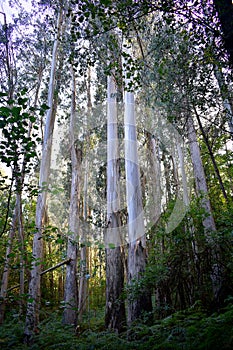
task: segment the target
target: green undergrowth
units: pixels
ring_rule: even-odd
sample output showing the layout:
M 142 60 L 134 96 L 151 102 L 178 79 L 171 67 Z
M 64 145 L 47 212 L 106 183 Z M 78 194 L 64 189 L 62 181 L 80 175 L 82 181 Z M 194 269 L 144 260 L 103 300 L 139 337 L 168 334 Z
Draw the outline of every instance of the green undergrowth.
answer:
M 0 349 L 18 349 L 16 350 L 31 349 L 36 350 L 41 349 L 45 350 L 49 349 L 86 350 L 104 349 L 109 350 L 121 350 L 125 349 L 134 350 L 165 350 L 170 349 L 174 350 L 178 349 L 189 350 L 229 350 L 233 349 L 233 305 L 229 304 L 226 308 L 219 313 L 215 313 L 211 315 L 206 315 L 202 309 L 197 307 L 175 313 L 161 320 L 155 322 L 149 326 L 139 322 L 135 323 L 130 329 L 120 335 L 104 330 L 103 317 L 93 317 L 83 322 L 75 333 L 73 328 L 62 325 L 61 316 L 57 311 L 46 315 L 40 324 L 40 333 L 35 337 L 34 345 L 28 346 L 23 344 L 23 332 L 24 322 L 13 314 L 9 316 L 5 323 L 0 329 Z

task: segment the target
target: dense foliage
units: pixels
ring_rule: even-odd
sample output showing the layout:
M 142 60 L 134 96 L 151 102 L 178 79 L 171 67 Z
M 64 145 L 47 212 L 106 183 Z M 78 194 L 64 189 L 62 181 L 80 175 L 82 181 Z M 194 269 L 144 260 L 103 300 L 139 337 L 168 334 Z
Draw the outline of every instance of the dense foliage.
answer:
M 133 349 L 142 350 L 146 349 L 161 350 L 175 349 L 192 350 L 219 350 L 220 348 L 224 350 L 232 349 L 233 342 L 232 335 L 232 330 L 233 312 L 231 302 L 229 299 L 229 305 L 219 314 L 206 315 L 205 311 L 197 304 L 191 309 L 176 313 L 160 321 L 156 321 L 153 325 L 148 326 L 140 320 L 124 333 L 119 336 L 117 334 L 104 330 L 104 326 L 101 314 L 92 318 L 91 323 L 84 323 L 74 332 L 73 327 L 65 326 L 61 326 L 61 319 L 58 311 L 52 314 L 47 311 L 43 311 L 43 319 L 40 326 L 40 333 L 36 337 L 34 345 L 29 349 L 69 349 L 73 348 L 82 350 L 101 349 Z M 1 327 L 1 335 L 0 342 L 2 350 L 11 348 L 21 350 L 29 348 L 22 344 L 23 332 L 23 322 L 18 319 L 18 315 L 12 312 L 4 326 Z

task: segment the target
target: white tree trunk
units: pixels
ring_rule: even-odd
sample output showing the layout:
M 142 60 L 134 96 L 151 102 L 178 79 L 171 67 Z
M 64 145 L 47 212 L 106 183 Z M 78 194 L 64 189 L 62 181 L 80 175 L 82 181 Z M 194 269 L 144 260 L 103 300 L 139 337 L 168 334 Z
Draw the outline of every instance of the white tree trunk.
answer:
M 76 88 L 75 73 L 72 66 L 71 68 L 72 80 L 72 101 L 71 106 L 70 127 L 69 131 L 70 137 L 70 144 L 71 160 L 72 174 L 71 189 L 69 215 L 69 232 L 67 250 L 67 258 L 71 258 L 71 262 L 67 264 L 64 296 L 65 307 L 63 317 L 63 322 L 66 324 L 71 324 L 76 325 L 77 319 L 78 298 L 77 277 L 77 248 L 78 242 L 79 220 L 79 194 L 80 172 L 80 167 L 82 159 L 82 151 L 77 147 L 74 133 L 75 127 L 76 101 Z
M 20 272 L 19 270 L 20 278 L 20 296 L 23 296 L 24 294 L 25 273 L 25 266 L 24 253 L 25 255 L 24 232 L 23 222 L 22 211 L 22 197 L 21 190 L 17 195 L 18 215 L 18 238 L 19 244 L 20 264 Z M 22 314 L 23 310 L 23 299 L 21 299 L 20 302 L 20 314 Z
M 135 110 L 134 93 L 126 90 L 129 88 L 130 79 L 125 78 L 126 89 L 124 93 L 125 110 L 124 119 L 125 141 L 125 161 L 126 183 L 126 195 L 128 215 L 128 237 L 129 241 L 128 254 L 128 284 L 131 288 L 133 281 L 139 281 L 145 269 L 146 263 L 146 244 L 144 224 L 144 216 L 142 202 L 142 196 L 140 178 L 140 173 L 138 157 L 138 150 L 136 125 Z M 143 311 L 151 311 L 151 299 L 147 292 L 141 290 L 139 294 L 135 296 L 129 295 L 128 302 L 128 323 L 129 325 L 141 315 Z M 127 72 L 124 72 L 126 77 Z M 127 67 L 127 62 L 125 66 Z
M 162 198 L 161 183 L 161 166 L 159 156 L 159 147 L 158 142 L 153 135 L 149 134 L 148 137 L 149 148 L 150 154 L 150 161 L 152 169 L 152 175 L 153 183 L 152 187 L 153 191 L 154 213 L 152 214 L 153 219 L 153 223 L 157 223 L 161 215 L 161 202 Z
M 218 245 L 212 240 L 211 232 L 216 231 L 215 221 L 212 214 L 210 202 L 208 195 L 207 185 L 199 147 L 193 121 L 191 117 L 188 117 L 187 123 L 188 129 L 188 136 L 190 147 L 190 152 L 194 170 L 194 175 L 197 193 L 197 194 L 201 196 L 201 202 L 200 204 L 205 211 L 208 216 L 204 216 L 202 220 L 205 231 L 205 236 L 206 240 L 211 246 L 210 257 L 212 261 L 211 266 L 212 269 L 210 274 L 210 278 L 212 283 L 213 301 L 218 302 L 219 295 L 223 282 L 223 272 L 222 268 L 219 264 L 220 258 L 220 250 Z
M 80 252 L 80 268 L 79 291 L 79 296 L 78 303 L 79 301 L 78 312 L 78 317 L 79 321 L 82 321 L 82 314 L 86 311 L 87 307 L 88 295 L 88 277 L 87 279 L 88 271 L 88 248 L 85 244 L 86 237 L 85 236 L 85 229 L 80 224 L 80 241 L 81 245 Z M 82 217 L 85 225 L 87 220 L 88 198 L 87 193 L 88 195 L 88 183 L 89 161 L 86 153 L 84 168 L 83 192 L 83 210 Z M 92 106 L 91 95 L 91 69 L 90 66 L 88 70 L 87 89 L 87 109 L 88 111 L 86 121 L 87 123 L 91 113 Z M 87 134 L 86 142 L 87 144 L 87 148 L 89 148 L 90 142 L 89 135 Z M 80 186 L 82 185 L 80 182 Z M 80 190 L 81 193 L 81 187 Z
M 88 279 L 86 278 L 88 273 L 88 247 L 86 247 L 85 242 L 86 237 L 85 236 L 85 228 L 82 228 L 80 224 L 80 241 L 81 245 L 80 252 L 80 275 L 79 284 L 78 313 L 78 317 L 79 321 L 82 321 L 82 316 L 84 312 L 85 312 L 87 307 L 88 289 Z M 84 175 L 83 194 L 83 213 L 82 217 L 85 225 L 87 218 L 87 201 L 88 179 L 88 160 L 86 156 L 85 161 L 85 171 Z
M 106 327 L 119 333 L 123 328 L 126 319 L 125 314 L 125 308 L 124 303 L 121 298 L 124 286 L 124 271 L 123 258 L 121 252 L 121 245 L 120 228 L 121 224 L 120 213 L 120 198 L 119 175 L 119 160 L 118 139 L 117 116 L 117 111 L 116 92 L 117 94 L 116 84 L 113 77 L 109 75 L 108 79 L 107 94 L 108 99 L 107 126 L 107 227 L 105 235 L 106 253 L 106 310 L 105 321 Z M 111 243 L 115 245 L 111 248 L 107 247 Z
M 50 170 L 52 143 L 52 139 L 56 112 L 54 104 L 55 76 L 57 63 L 58 49 L 62 26 L 63 15 L 63 11 L 61 7 L 58 17 L 56 36 L 54 40 L 50 76 L 48 95 L 48 104 L 49 108 L 46 115 L 46 121 L 44 135 L 41 164 L 40 167 L 39 184 L 40 192 L 37 199 L 36 214 L 36 225 L 37 231 L 34 235 L 33 242 L 33 259 L 29 287 L 29 298 L 27 306 L 25 329 L 24 333 L 25 335 L 25 342 L 30 343 L 35 332 L 38 332 L 37 326 L 39 321 L 40 295 L 40 289 L 41 279 L 40 275 L 41 271 L 42 256 L 43 250 L 43 223 L 46 207 L 47 193 L 46 186 L 48 186 Z
M 196 189 L 198 196 L 202 196 L 201 201 L 201 207 L 206 211 L 207 216 L 202 219 L 205 230 L 208 238 L 208 232 L 216 230 L 214 219 L 212 214 L 210 200 L 209 201 L 206 179 L 202 162 L 199 145 L 197 139 L 196 133 L 193 121 L 190 115 L 187 119 L 188 136 L 190 152 L 191 157 L 193 166 L 194 176 Z
M 183 191 L 183 201 L 186 207 L 189 206 L 190 203 L 188 189 L 188 183 L 185 168 L 184 158 L 183 149 L 182 145 L 181 145 L 179 140 L 177 140 L 176 144 L 178 156 L 180 172 L 181 174 L 182 187 Z

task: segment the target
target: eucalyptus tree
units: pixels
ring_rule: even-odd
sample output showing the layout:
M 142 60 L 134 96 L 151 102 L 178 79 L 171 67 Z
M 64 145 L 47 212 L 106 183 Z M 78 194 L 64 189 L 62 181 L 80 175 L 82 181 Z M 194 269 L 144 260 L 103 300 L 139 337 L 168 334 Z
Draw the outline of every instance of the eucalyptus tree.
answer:
M 88 302 L 88 276 L 89 267 L 88 260 L 89 248 L 85 245 L 86 233 L 84 229 L 80 226 L 80 270 L 79 287 L 78 310 L 78 318 L 81 323 L 83 313 L 87 310 Z M 83 187 L 83 199 L 80 194 L 80 201 L 79 210 L 80 222 L 82 219 L 85 225 L 88 219 L 88 188 L 89 166 L 88 152 L 87 150 L 90 146 L 90 140 L 89 133 L 87 130 L 86 141 L 86 153 L 84 163 L 83 180 L 80 184 L 80 188 Z M 86 85 L 87 89 L 86 93 L 87 103 L 87 114 L 85 122 L 87 125 L 92 109 L 92 101 L 91 86 L 92 70 L 89 66 Z
M 168 110 L 168 117 L 172 120 L 176 120 L 178 127 L 186 126 L 188 131 L 187 135 L 189 139 L 191 156 L 194 169 L 194 175 L 196 186 L 197 195 L 202 209 L 202 222 L 205 233 L 205 244 L 211 245 L 213 254 L 210 253 L 209 257 L 202 272 L 207 275 L 211 276 L 214 290 L 215 301 L 219 300 L 217 294 L 221 289 L 224 278 L 220 260 L 218 254 L 218 243 L 212 239 L 216 228 L 210 203 L 211 198 L 214 205 L 213 200 L 209 195 L 208 183 L 204 170 L 203 155 L 200 151 L 200 145 L 196 133 L 195 128 L 199 127 L 206 143 L 207 143 L 206 135 L 213 122 L 216 130 L 224 125 L 226 129 L 227 122 L 225 118 L 222 119 L 222 124 L 217 121 L 223 107 L 222 102 L 214 76 L 212 62 L 215 58 L 210 55 L 209 47 L 213 44 L 212 36 L 203 34 L 204 41 L 200 47 L 200 37 L 194 35 L 194 40 L 187 40 L 194 32 L 190 33 L 188 27 L 182 24 L 181 38 L 180 39 L 178 25 L 175 31 L 169 27 L 168 28 L 166 41 L 155 44 L 154 54 L 159 56 L 155 69 L 159 67 L 157 71 L 161 82 L 161 89 L 158 89 L 159 83 L 155 84 L 156 88 L 153 93 L 155 94 L 160 91 L 158 98 Z M 164 49 L 168 51 L 166 57 L 161 54 Z M 199 261 L 200 250 L 198 249 L 197 256 Z M 195 245 L 198 240 L 197 235 L 194 240 Z M 217 164 L 216 173 L 220 168 L 219 164 Z M 213 155 L 215 159 L 211 159 L 214 163 L 217 155 Z M 219 177 L 219 186 L 223 186 L 222 185 Z M 226 206 L 223 199 L 222 207 Z M 211 120 L 208 118 L 211 110 Z M 148 59 L 148 66 L 152 63 Z M 211 149 L 208 150 L 211 158 Z M 171 64 L 168 63 L 171 57 Z M 172 43 L 170 49 L 167 48 Z M 205 130 L 203 135 L 203 125 Z M 159 51 L 161 46 L 162 52 Z M 210 262 L 211 266 L 207 266 Z
M 47 104 L 49 108 L 46 115 L 45 130 L 44 129 L 42 155 L 40 167 L 39 184 L 40 191 L 37 198 L 36 217 L 36 225 L 37 231 L 34 235 L 33 242 L 33 252 L 32 250 L 33 258 L 29 287 L 29 297 L 27 307 L 25 330 L 25 342 L 30 342 L 34 334 L 37 330 L 39 319 L 40 295 L 41 275 L 40 276 L 43 253 L 43 227 L 45 218 L 47 194 L 49 183 L 50 165 L 51 161 L 52 139 L 56 114 L 57 105 L 54 100 L 55 96 L 55 88 L 57 71 L 58 51 L 61 42 L 64 26 L 66 13 L 66 9 L 62 1 L 61 3 L 60 1 L 57 16 L 57 23 L 53 47 L 48 94 L 48 100 Z
M 210 2 L 197 1 L 189 2 L 178 1 L 158 2 L 145 1 L 141 2 L 127 2 L 83 1 L 73 19 L 73 25 L 78 24 L 75 32 L 74 28 L 74 39 L 82 37 L 91 40 L 101 37 L 114 28 L 119 27 L 126 37 L 129 33 L 129 22 L 130 29 L 135 35 L 141 55 L 140 59 L 143 63 L 140 70 L 141 74 L 139 83 L 143 88 L 140 92 L 150 106 L 156 104 L 163 110 L 171 122 L 175 120 L 182 132 L 188 121 L 193 122 L 195 115 L 194 106 L 207 120 L 205 125 L 207 131 L 209 125 L 208 118 L 209 112 L 214 110 L 216 116 L 218 112 L 219 97 L 213 77 L 212 64 L 208 63 L 209 53 L 208 47 L 214 42 L 210 39 L 216 38 L 214 43 L 222 56 L 223 49 L 219 42 L 220 35 L 218 26 L 214 25 L 216 17 L 216 12 Z M 209 228 L 214 231 L 215 227 L 206 186 L 204 197 L 202 193 L 203 189 L 196 186 L 197 197 L 201 202 L 202 224 L 207 240 L 210 235 Z M 126 117 L 133 116 L 133 91 L 126 91 L 125 95 L 126 101 Z M 174 179 L 169 169 L 171 166 L 170 159 L 168 163 L 164 162 L 165 169 L 168 176 L 166 180 L 168 189 Z M 193 162 L 197 165 L 196 158 L 201 165 L 200 152 L 194 151 Z M 137 315 L 136 308 L 129 311 L 129 320 Z M 138 209 L 134 208 L 137 216 L 143 207 L 138 200 Z M 135 166 L 134 180 L 138 181 L 139 173 Z M 135 71 L 134 67 L 127 72 L 128 79 Z M 137 272 L 129 270 L 130 280 L 133 275 L 137 276 Z M 134 247 L 145 251 L 139 239 L 139 245 Z M 195 175 L 198 184 L 200 174 L 196 170 Z M 189 135 L 195 136 L 190 124 Z M 138 226 L 143 234 L 142 220 Z M 132 263 L 134 257 L 130 253 L 128 258 Z M 197 235 L 193 240 L 193 244 L 196 244 Z M 127 98 L 132 99 L 131 103 L 127 103 Z M 205 175 L 202 171 L 203 179 L 206 183 Z M 114 45 L 108 44 L 111 51 Z M 144 269 L 145 263 L 143 258 L 142 269 Z M 146 89 L 146 95 L 141 92 Z M 129 210 L 132 203 L 128 203 Z M 195 149 L 199 148 L 198 142 Z M 173 194 L 171 190 L 170 198 Z M 133 309 L 133 299 L 131 305 Z M 107 72 L 111 71 L 108 67 Z
M 69 220 L 69 229 L 67 251 L 67 257 L 71 259 L 70 263 L 66 266 L 66 278 L 64 292 L 64 299 L 65 307 L 63 317 L 63 322 L 66 324 L 76 324 L 77 320 L 78 295 L 77 282 L 77 249 L 79 226 L 78 220 L 79 216 L 79 199 L 80 177 L 80 167 L 82 159 L 82 150 L 77 147 L 77 143 L 75 139 L 75 132 L 74 134 L 75 127 L 76 105 L 76 84 L 75 73 L 72 66 L 71 67 L 72 93 L 70 123 L 69 133 L 70 141 L 71 163 L 71 190 L 70 197 Z
M 1 87 L 7 98 L 3 99 L 1 108 L 5 109 L 5 121 L 1 123 L 2 132 L 4 136 L 1 147 L 1 161 L 11 168 L 11 183 L 8 201 L 8 208 L 14 200 L 14 193 L 16 197 L 14 204 L 14 211 L 10 228 L 3 271 L 1 289 L 2 302 L 1 307 L 4 309 L 4 305 L 7 293 L 10 270 L 10 264 L 11 256 L 14 240 L 17 238 L 20 249 L 20 297 L 23 301 L 25 279 L 24 278 L 27 256 L 25 249 L 24 219 L 22 215 L 22 195 L 29 180 L 29 176 L 33 174 L 32 167 L 32 158 L 37 157 L 36 146 L 41 140 L 38 134 L 38 123 L 37 116 L 39 111 L 42 116 L 45 105 L 39 108 L 38 103 L 44 67 L 40 59 L 43 54 L 43 48 L 39 47 L 35 47 L 34 56 L 40 58 L 28 66 L 28 70 L 27 79 L 25 76 L 24 66 L 26 60 L 24 55 L 30 43 L 32 48 L 34 43 L 32 34 L 27 36 L 27 46 L 22 39 L 21 30 L 27 23 L 28 14 L 27 12 L 23 21 L 19 13 L 15 19 L 14 25 L 6 23 L 6 16 L 4 13 L 5 23 L 5 50 L 2 51 L 2 73 Z M 8 215 L 7 215 L 2 235 L 8 230 L 7 223 Z M 32 66 L 37 69 L 36 74 L 31 74 L 31 70 Z M 5 310 L 1 311 L 1 320 L 3 320 Z M 18 58 L 17 63 L 15 57 L 16 53 Z M 18 238 L 15 233 L 18 232 Z
M 7 215 L 1 236 L 7 234 L 9 229 L 9 235 L 7 239 L 6 252 L 1 284 L 1 307 L 0 320 L 3 322 L 5 306 L 5 299 L 7 295 L 8 282 L 9 278 L 11 257 L 13 241 L 17 232 L 20 250 L 20 294 L 24 294 L 24 280 L 25 254 L 22 209 L 22 193 L 24 189 L 26 175 L 31 173 L 34 159 L 36 155 L 36 140 L 31 134 L 31 132 L 37 132 L 35 123 L 36 119 L 28 105 L 28 100 L 25 96 L 26 92 L 25 90 L 23 94 L 19 95 L 17 101 L 10 99 L 10 105 L 8 100 L 0 107 L 1 111 L 1 127 L 3 136 L 0 145 L 0 161 L 12 169 L 10 191 L 14 192 L 16 197 L 13 211 L 13 215 L 10 230 L 8 227 L 7 222 L 10 204 L 8 200 L 8 211 Z
M 119 176 L 120 172 L 119 165 L 119 156 L 117 112 L 117 91 L 116 82 L 113 75 L 112 75 L 107 78 L 107 102 L 108 106 L 107 115 L 107 226 L 105 235 L 106 255 L 106 310 L 105 323 L 107 328 L 112 329 L 118 332 L 122 331 L 126 321 L 124 301 L 123 299 L 124 279 L 124 268 L 122 251 L 122 240 L 120 228 L 122 226 L 120 210 L 120 189 Z M 113 247 L 110 246 L 111 243 Z
M 128 248 L 128 286 L 130 291 L 134 282 L 139 283 L 142 276 L 145 271 L 146 263 L 146 241 L 143 212 L 142 199 L 138 153 L 137 134 L 136 125 L 135 104 L 133 88 L 133 76 L 129 75 L 127 69 L 128 65 L 127 58 L 130 54 L 128 48 L 126 53 L 123 51 L 124 56 L 123 63 L 123 71 L 125 83 L 124 98 L 124 110 L 125 154 L 126 190 L 126 195 L 128 218 L 127 222 L 129 243 Z M 136 295 L 131 291 L 128 296 L 128 323 L 130 324 L 142 315 L 143 312 L 150 312 L 152 306 L 149 292 L 142 289 L 139 293 L 139 295 Z M 125 46 L 129 45 L 126 41 Z

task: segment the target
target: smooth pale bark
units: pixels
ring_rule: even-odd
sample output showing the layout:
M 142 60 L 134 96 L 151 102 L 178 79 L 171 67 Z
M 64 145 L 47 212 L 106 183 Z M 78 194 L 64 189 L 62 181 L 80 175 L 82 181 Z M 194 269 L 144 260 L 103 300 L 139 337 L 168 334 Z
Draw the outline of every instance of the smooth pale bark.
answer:
M 20 278 L 20 296 L 23 296 L 25 292 L 24 290 L 25 270 L 25 261 L 24 256 L 25 252 L 24 235 L 23 219 L 22 214 L 22 198 L 21 191 L 17 193 L 18 201 L 17 199 L 18 211 L 18 238 L 19 244 L 20 264 L 20 272 L 19 270 Z M 23 299 L 21 299 L 20 302 L 20 312 L 18 313 L 22 314 L 23 310 Z
M 195 108 L 194 108 L 197 121 L 205 143 L 207 147 L 214 169 L 215 173 L 219 183 L 220 188 L 222 192 L 224 198 L 228 203 L 228 196 L 226 192 L 218 166 L 209 141 L 207 134 L 206 134 L 204 129 L 200 118 Z
M 197 253 L 198 255 L 197 247 L 197 243 L 195 239 L 195 228 L 194 226 L 192 217 L 188 217 L 188 222 L 185 222 L 185 232 L 188 230 L 187 235 L 188 238 L 191 234 L 192 239 L 187 239 L 186 243 L 187 245 L 187 251 L 189 256 L 188 261 L 187 268 L 190 273 L 191 276 L 192 274 L 193 266 L 198 266 L 198 262 Z M 183 145 L 180 142 L 180 140 L 177 140 L 176 144 L 178 156 L 179 164 L 181 174 L 183 193 L 183 201 L 186 207 L 188 207 L 190 203 L 188 180 L 185 168 L 185 164 L 184 149 Z M 192 305 L 193 295 L 193 289 L 192 291 L 190 289 L 189 297 Z
M 81 245 L 80 252 L 80 268 L 79 291 L 79 298 L 78 300 L 79 304 L 78 308 L 79 312 L 78 313 L 78 317 L 79 321 L 82 321 L 82 314 L 86 311 L 87 307 L 88 293 L 88 277 L 87 279 L 88 271 L 88 248 L 85 244 L 86 237 L 85 236 L 85 228 L 82 228 L 80 224 L 80 241 Z M 85 158 L 84 170 L 83 193 L 83 202 L 82 209 L 83 207 L 82 213 L 78 214 L 83 216 L 84 226 L 87 220 L 88 195 L 87 197 L 88 191 L 88 179 L 89 163 L 87 155 Z M 91 94 L 91 70 L 90 66 L 88 70 L 87 89 L 87 107 L 88 112 L 87 114 L 89 118 L 91 111 L 92 107 Z M 89 135 L 87 134 L 86 142 L 87 144 L 87 149 L 89 146 Z M 81 187 L 80 190 L 81 193 Z
M 183 148 L 178 139 L 176 143 L 176 144 L 178 156 L 180 170 L 181 176 L 182 185 L 183 193 L 183 201 L 186 207 L 188 206 L 190 202 L 189 198 L 188 187 L 188 183 L 185 168 L 184 157 Z
M 122 300 L 122 296 L 124 285 L 124 272 L 123 257 L 121 253 L 121 245 L 120 228 L 121 224 L 120 211 L 120 199 L 119 176 L 119 158 L 118 141 L 117 118 L 117 104 L 116 97 L 117 91 L 115 82 L 113 76 L 108 76 L 107 93 L 108 103 L 107 118 L 107 227 L 105 235 L 106 253 L 106 303 L 105 324 L 107 328 L 121 333 L 126 322 L 125 309 L 124 301 Z M 111 243 L 115 246 L 108 248 Z
M 208 196 L 208 192 L 206 180 L 199 146 L 193 121 L 190 115 L 187 118 L 187 128 L 189 144 L 191 158 L 193 166 L 194 175 L 196 191 L 198 196 L 202 196 L 201 201 L 201 205 L 208 216 L 204 216 L 202 221 L 207 235 L 207 238 L 210 231 L 215 231 L 216 229 L 214 219 L 212 214 L 210 201 Z
M 79 287 L 78 310 L 78 320 L 82 322 L 82 316 L 84 312 L 85 312 L 87 308 L 88 292 L 88 277 L 87 279 L 88 271 L 88 249 L 89 249 L 85 244 L 86 237 L 85 236 L 85 228 L 83 228 L 80 224 L 80 242 L 81 246 L 80 251 L 80 272 Z M 88 160 L 86 156 L 85 161 L 85 168 L 83 188 L 83 209 L 82 218 L 84 222 L 84 226 L 85 225 L 87 218 L 87 205 L 88 205 L 87 201 L 88 179 Z
M 179 180 L 178 169 L 177 158 L 176 153 L 175 146 L 173 143 L 173 146 L 171 150 L 170 159 L 171 157 L 172 171 L 172 177 L 173 187 L 173 191 L 177 199 L 179 192 Z
M 223 280 L 223 273 L 222 269 L 219 265 L 219 246 L 215 244 L 210 233 L 216 231 L 215 221 L 212 214 L 210 202 L 208 195 L 207 185 L 204 170 L 201 158 L 200 149 L 198 143 L 195 129 L 193 121 L 189 115 L 187 122 L 190 153 L 193 165 L 195 182 L 197 194 L 200 198 L 200 203 L 201 207 L 205 210 L 206 215 L 203 217 L 202 221 L 205 233 L 205 238 L 207 242 L 212 245 L 210 253 L 210 257 L 212 261 L 211 266 L 210 278 L 212 285 L 213 298 L 212 302 L 218 302 L 219 294 L 222 286 Z M 198 240 L 197 243 L 197 250 L 198 248 Z
M 82 316 L 84 312 L 85 312 L 87 308 L 88 290 L 88 280 L 87 276 L 88 272 L 88 248 L 85 244 L 85 229 L 80 226 L 80 241 L 81 245 L 80 252 L 80 272 L 79 287 L 78 310 L 78 320 L 82 322 Z M 88 178 L 88 160 L 86 156 L 85 161 L 85 171 L 84 175 L 83 194 L 83 213 L 82 217 L 85 225 L 87 218 L 87 200 Z
M 136 124 L 135 111 L 134 93 L 126 90 L 124 93 L 125 111 L 124 116 L 125 144 L 125 160 L 126 182 L 126 195 L 128 215 L 128 238 L 129 242 L 128 251 L 128 282 L 129 288 L 133 287 L 134 282 L 138 283 L 145 270 L 146 264 L 146 244 L 144 224 L 144 218 L 142 202 L 142 196 L 140 178 L 140 174 L 138 157 Z M 128 296 L 128 310 L 127 319 L 129 325 L 138 318 L 146 311 L 151 311 L 151 295 L 145 290 L 140 290 L 138 294 L 134 295 L 131 292 Z M 129 79 L 125 79 L 127 88 L 129 85 Z
M 85 312 L 87 308 L 88 290 L 88 281 L 87 274 L 88 268 L 87 263 L 88 259 L 87 248 L 86 246 L 82 246 L 80 252 L 80 270 L 79 289 L 78 308 L 78 318 L 79 322 L 81 322 L 83 313 Z
M 56 36 L 54 40 L 50 75 L 48 95 L 48 103 L 49 108 L 46 115 L 46 119 L 41 162 L 40 167 L 39 184 L 40 192 L 37 199 L 36 212 L 36 225 L 37 231 L 34 235 L 33 240 L 33 251 L 32 249 L 33 258 L 28 295 L 29 293 L 29 298 L 27 306 L 26 318 L 24 334 L 25 334 L 25 342 L 29 344 L 32 339 L 34 334 L 38 332 L 39 315 L 41 286 L 41 268 L 43 248 L 43 222 L 46 209 L 47 193 L 46 186 L 48 186 L 50 169 L 52 146 L 52 139 L 56 113 L 56 103 L 54 106 L 55 79 L 57 62 L 59 41 L 62 29 L 63 11 L 60 7 L 58 18 Z
M 152 183 L 153 196 L 154 208 L 153 219 L 153 223 L 157 223 L 161 215 L 161 201 L 162 197 L 161 188 L 161 168 L 159 152 L 159 147 L 158 140 L 153 135 L 149 134 L 148 135 L 148 143 L 151 167 L 152 167 L 152 177 L 153 185 Z
M 71 106 L 70 127 L 69 131 L 70 139 L 71 165 L 72 173 L 69 215 L 69 232 L 67 248 L 67 258 L 72 259 L 66 268 L 66 276 L 64 294 L 64 300 L 65 306 L 63 316 L 63 323 L 72 325 L 76 325 L 77 321 L 78 307 L 78 296 L 77 273 L 77 253 L 79 225 L 79 193 L 80 173 L 80 169 L 82 158 L 81 150 L 77 146 L 75 142 L 75 132 L 74 134 L 75 126 L 76 102 L 76 86 L 75 73 L 73 67 L 71 67 L 72 83 L 72 101 Z
M 162 153 L 162 159 L 163 165 L 164 171 L 163 169 L 164 174 L 165 196 L 166 194 L 166 205 L 170 204 L 169 203 L 172 199 L 172 191 L 170 177 L 171 177 L 170 172 L 171 165 L 170 162 L 170 157 L 168 157 L 165 150 L 163 150 Z

